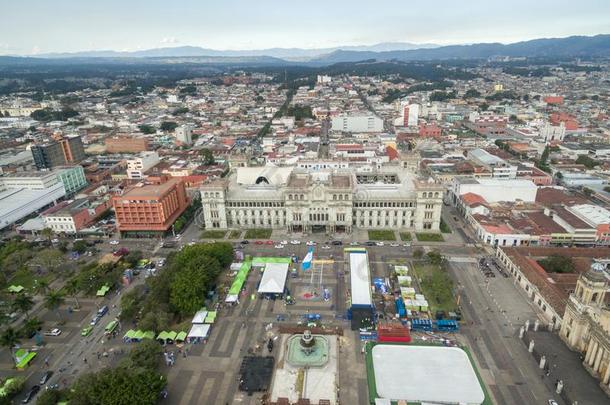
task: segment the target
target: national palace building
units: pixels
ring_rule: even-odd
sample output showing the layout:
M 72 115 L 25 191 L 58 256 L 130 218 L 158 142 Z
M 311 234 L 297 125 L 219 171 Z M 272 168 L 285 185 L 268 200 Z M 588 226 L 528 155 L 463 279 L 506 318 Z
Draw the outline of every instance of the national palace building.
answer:
M 202 185 L 201 192 L 204 220 L 206 229 L 227 229 L 262 228 L 285 229 L 291 232 L 351 232 L 353 228 L 370 229 L 403 229 L 419 231 L 439 231 L 443 198 L 443 186 L 430 179 L 422 180 L 403 167 L 396 165 L 381 166 L 377 168 L 365 167 L 321 167 L 312 168 L 289 166 L 267 166 L 258 167 L 239 167 L 232 170 L 227 177 Z

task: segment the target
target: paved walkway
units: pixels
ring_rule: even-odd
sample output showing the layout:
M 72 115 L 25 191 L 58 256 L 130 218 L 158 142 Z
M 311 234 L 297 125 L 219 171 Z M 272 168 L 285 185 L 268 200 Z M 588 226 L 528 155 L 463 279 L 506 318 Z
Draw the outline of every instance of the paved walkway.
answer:
M 586 405 L 609 404 L 610 400 L 599 385 L 599 381 L 591 376 L 586 370 L 582 364 L 579 353 L 571 351 L 556 334 L 545 331 L 534 332 L 530 330 L 526 335 L 524 344 L 534 339 L 534 348 L 541 356 L 545 355 L 548 363 L 550 374 L 543 377 L 544 381 L 554 391 L 556 382 L 561 379 L 564 383 L 564 390 L 571 402 L 578 401 L 578 405 Z M 536 362 L 533 356 L 531 362 Z M 543 372 L 541 369 L 540 373 L 542 376 Z

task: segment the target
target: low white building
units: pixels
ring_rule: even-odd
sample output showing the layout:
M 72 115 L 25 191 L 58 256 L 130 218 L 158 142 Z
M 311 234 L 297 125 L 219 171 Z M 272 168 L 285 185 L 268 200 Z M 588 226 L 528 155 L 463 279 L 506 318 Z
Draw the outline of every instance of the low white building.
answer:
M 450 191 L 454 206 L 458 204 L 459 196 L 468 193 L 473 193 L 480 196 L 489 203 L 500 202 L 514 202 L 518 200 L 525 202 L 535 202 L 538 187 L 531 180 L 511 179 L 491 179 L 463 177 L 454 178 L 450 187 Z
M 375 115 L 369 114 L 363 114 L 361 115 L 346 115 L 334 117 L 332 119 L 332 125 L 331 129 L 334 131 L 349 132 L 383 132 L 383 120 Z
M 148 152 L 143 152 L 137 157 L 127 160 L 127 177 L 130 179 L 142 179 L 145 177 L 144 174 L 148 170 L 158 164 L 160 160 L 157 152 L 147 151 Z

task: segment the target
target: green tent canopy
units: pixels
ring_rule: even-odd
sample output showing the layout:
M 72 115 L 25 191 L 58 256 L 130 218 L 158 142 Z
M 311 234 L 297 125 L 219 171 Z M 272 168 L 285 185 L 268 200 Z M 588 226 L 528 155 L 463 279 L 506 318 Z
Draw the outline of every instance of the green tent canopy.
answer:
M 176 336 L 175 341 L 182 341 L 186 340 L 187 336 L 187 333 L 183 331 L 180 331 Z
M 177 334 L 176 332 L 172 331 L 168 332 L 167 331 L 166 339 L 172 340 L 172 341 L 176 340 Z
M 135 337 L 136 331 L 132 330 L 129 330 L 125 333 L 124 338 L 126 338 L 131 339 Z
M 11 293 L 19 293 L 23 291 L 24 289 L 24 287 L 20 285 L 12 285 L 8 287 L 8 291 Z
M 147 332 L 143 332 L 143 334 L 142 338 L 147 339 L 151 339 L 152 341 L 155 337 L 155 335 L 153 331 L 145 331 Z
M 167 340 L 167 338 L 168 332 L 164 331 L 163 331 L 159 333 L 156 339 L 159 340 Z
M 217 314 L 217 312 L 215 311 L 209 311 L 205 319 L 204 323 L 213 324 L 215 321 Z
M 106 285 L 105 285 L 98 290 L 96 295 L 99 297 L 102 297 L 106 295 L 110 289 L 110 287 Z

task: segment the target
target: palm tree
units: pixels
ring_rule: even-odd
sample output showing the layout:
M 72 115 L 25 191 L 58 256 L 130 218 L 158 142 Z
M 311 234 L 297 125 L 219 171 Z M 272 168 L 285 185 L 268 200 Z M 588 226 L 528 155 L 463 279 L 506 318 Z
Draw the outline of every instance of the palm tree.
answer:
M 77 296 L 80 290 L 80 288 L 78 280 L 74 278 L 73 278 L 69 280 L 65 286 L 66 292 L 74 299 L 75 303 L 75 308 L 80 308 L 80 305 Z
M 6 328 L 0 335 L 0 345 L 6 347 L 10 350 L 12 356 L 15 364 L 17 363 L 14 351 L 14 347 L 19 344 L 20 340 L 18 335 L 16 331 L 11 327 Z
M 15 299 L 12 304 L 13 309 L 17 310 L 23 314 L 26 320 L 29 318 L 29 312 L 34 305 L 34 301 L 29 295 L 25 294 L 19 294 Z
M 45 279 L 43 278 L 39 280 L 36 280 L 36 288 L 39 294 L 40 293 L 45 294 L 48 292 L 49 288 L 49 282 Z
M 53 230 L 50 228 L 45 228 L 41 230 L 41 236 L 45 237 L 49 241 L 50 241 L 53 235 Z
M 62 321 L 62 317 L 59 308 L 64 302 L 64 297 L 59 291 L 55 291 L 51 290 L 45 298 L 45 307 L 52 311 L 57 311 L 58 318 Z

